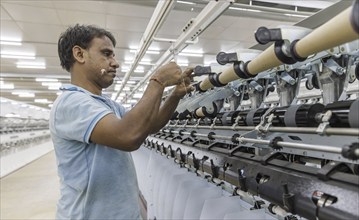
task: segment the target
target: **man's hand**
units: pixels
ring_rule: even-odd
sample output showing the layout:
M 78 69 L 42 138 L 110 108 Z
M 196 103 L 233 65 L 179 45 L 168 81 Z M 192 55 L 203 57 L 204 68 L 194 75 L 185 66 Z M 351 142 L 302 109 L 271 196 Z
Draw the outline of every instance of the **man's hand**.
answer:
M 182 79 L 182 71 L 180 67 L 174 62 L 171 62 L 167 64 L 162 66 L 161 66 L 151 78 L 152 79 L 156 79 L 156 81 L 160 81 L 161 84 L 165 87 L 176 85 L 180 83 Z
M 187 68 L 181 75 L 181 80 L 179 84 L 177 84 L 173 92 L 172 91 L 172 96 L 175 96 L 181 98 L 188 93 L 194 90 L 194 87 L 190 84 L 191 80 L 191 75 L 193 72 L 193 68 Z

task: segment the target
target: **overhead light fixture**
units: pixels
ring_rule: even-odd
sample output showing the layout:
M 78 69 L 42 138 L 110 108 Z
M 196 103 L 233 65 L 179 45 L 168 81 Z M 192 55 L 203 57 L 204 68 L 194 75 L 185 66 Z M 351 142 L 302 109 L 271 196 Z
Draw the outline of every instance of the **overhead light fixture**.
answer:
M 1 40 L 0 43 L 2 45 L 6 45 L 21 46 L 22 44 L 22 42 L 20 41 L 5 41 Z
M 46 69 L 45 63 L 41 62 L 17 62 L 17 68 L 25 68 L 40 69 Z
M 0 81 L 0 88 L 3 89 L 14 89 L 14 84 L 12 83 L 5 83 L 4 81 Z
M 8 51 L 4 50 L 6 51 L 1 51 L 1 55 L 8 55 L 23 56 L 35 56 L 35 53 L 30 52 L 12 51 Z
M 310 17 L 306 15 L 292 14 L 283 14 L 290 17 L 296 17 L 305 18 Z
M 45 66 L 41 66 L 29 65 L 18 65 L 15 67 L 19 68 L 23 68 L 36 69 L 46 69 L 46 67 Z
M 195 3 L 193 2 L 182 1 L 178 1 L 176 2 L 182 4 L 195 5 Z
M 34 102 L 39 103 L 48 103 L 50 102 L 46 99 L 35 99 Z
M 185 52 L 181 52 L 177 55 L 181 56 L 185 56 L 196 57 L 203 57 L 203 54 L 197 53 L 191 53 Z
M 139 101 L 135 99 L 132 99 L 128 100 L 128 103 L 130 103 L 134 104 L 138 102 Z
M 149 54 L 160 54 L 160 51 L 147 50 L 146 53 Z
M 42 84 L 41 82 L 42 86 L 55 87 L 56 86 L 61 87 L 62 85 L 62 83 L 60 82 L 42 82 Z
M 16 59 L 29 59 L 34 60 L 35 58 L 35 56 L 29 56 L 15 55 L 1 54 L 1 58 L 5 58 Z
M 16 51 L 1 51 L 1 57 L 4 58 L 21 59 L 35 59 L 35 53 L 20 52 Z
M 58 86 L 50 86 L 49 85 L 48 90 L 58 90 L 61 88 Z
M 147 49 L 146 54 L 160 54 L 160 51 L 152 50 L 148 50 Z M 135 53 L 138 51 L 135 49 L 130 49 L 130 53 Z
M 242 8 L 234 7 L 229 7 L 229 9 L 242 11 L 255 12 L 263 12 L 261 10 L 251 9 Z
M 13 113 L 9 113 L 5 115 L 5 117 L 10 118 L 11 118 L 15 117 L 20 118 L 20 115 L 18 114 Z
M 151 65 L 151 66 L 155 65 L 155 64 L 148 62 L 144 62 L 140 61 L 139 64 L 142 65 Z
M 36 78 L 35 80 L 38 82 L 58 82 L 58 79 L 50 78 Z
M 143 93 L 135 93 L 133 96 L 133 98 L 141 98 L 143 95 Z
M 24 92 L 12 92 L 13 95 L 18 95 L 20 97 L 35 97 L 35 94 L 34 93 Z

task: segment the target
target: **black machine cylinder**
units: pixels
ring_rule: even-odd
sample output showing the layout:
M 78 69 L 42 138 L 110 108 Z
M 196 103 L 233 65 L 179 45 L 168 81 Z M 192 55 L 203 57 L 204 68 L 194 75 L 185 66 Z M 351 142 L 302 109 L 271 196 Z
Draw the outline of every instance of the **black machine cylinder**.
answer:
M 261 121 L 261 119 L 262 115 L 266 112 L 268 108 L 260 108 L 258 109 L 254 109 L 248 112 L 246 120 L 247 125 L 250 126 L 254 126 L 258 125 Z
M 239 118 L 237 122 L 237 125 L 240 126 L 247 126 L 246 122 L 246 118 L 249 111 L 250 110 L 245 110 L 243 111 L 234 111 L 226 113 L 223 114 L 222 119 L 222 124 L 225 125 L 232 125 L 236 123 L 236 120 L 238 116 Z
M 274 116 L 272 120 L 272 125 L 277 126 L 285 126 L 284 117 L 286 111 L 288 107 L 289 106 L 284 106 L 286 107 L 279 107 L 273 110 L 272 113 Z
M 286 126 L 289 127 L 315 127 L 319 125 L 321 123 L 317 120 L 316 119 L 316 115 L 323 112 L 324 107 L 321 103 L 318 103 L 314 104 L 309 104 L 295 105 L 289 106 L 287 110 L 284 115 L 284 121 Z
M 329 121 L 330 126 L 333 127 L 356 127 L 358 124 L 358 107 L 354 107 L 359 105 L 358 104 L 358 100 L 354 101 L 352 100 L 348 100 L 346 101 L 340 101 L 336 102 L 326 105 L 324 111 L 331 111 L 332 115 Z M 354 121 L 350 122 L 349 118 Z M 350 107 L 353 105 L 353 108 Z

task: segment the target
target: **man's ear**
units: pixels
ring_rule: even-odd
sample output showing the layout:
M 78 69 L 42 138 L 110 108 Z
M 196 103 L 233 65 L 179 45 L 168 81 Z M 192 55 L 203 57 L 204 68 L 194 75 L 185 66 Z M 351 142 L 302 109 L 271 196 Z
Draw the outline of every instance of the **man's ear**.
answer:
M 85 55 L 86 57 L 85 53 L 88 52 L 79 46 L 75 45 L 72 49 L 73 56 L 77 62 L 82 63 L 82 65 L 85 61 Z

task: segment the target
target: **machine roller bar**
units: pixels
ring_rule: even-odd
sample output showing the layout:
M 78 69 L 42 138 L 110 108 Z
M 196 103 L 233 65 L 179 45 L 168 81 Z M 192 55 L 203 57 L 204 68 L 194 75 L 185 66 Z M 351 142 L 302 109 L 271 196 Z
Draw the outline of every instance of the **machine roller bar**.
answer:
M 289 142 L 279 141 L 278 140 L 277 145 L 283 147 L 299 149 L 308 150 L 321 151 L 330 153 L 334 153 L 341 154 L 342 150 L 343 149 L 331 146 L 320 145 L 306 144 Z M 240 137 L 236 139 L 240 142 L 247 142 L 257 144 L 267 144 L 269 145 L 271 141 L 269 140 L 264 140 Z
M 232 140 L 232 137 L 228 136 L 218 135 L 212 135 L 213 138 L 225 140 Z
M 341 148 L 331 146 L 319 145 L 308 144 L 296 143 L 292 142 L 278 141 L 277 144 L 278 146 L 282 147 L 299 149 L 306 150 L 321 151 L 331 153 L 341 154 L 342 150 Z M 249 143 L 266 145 L 270 145 L 271 141 L 269 140 L 264 140 L 252 138 L 239 137 L 235 139 L 241 143 L 245 142 Z M 215 135 L 211 135 L 211 137 L 223 140 L 232 140 L 232 136 Z M 208 134 L 195 133 L 195 136 L 200 137 L 208 137 Z M 358 151 L 357 149 L 354 153 L 359 155 Z
M 318 133 L 317 128 L 307 127 L 299 127 L 301 128 L 295 127 L 270 127 L 267 131 L 274 132 L 295 133 L 299 133 L 314 134 Z M 355 136 L 359 136 L 359 130 L 354 128 L 331 128 L 329 127 L 324 130 L 323 134 L 326 135 L 336 135 Z M 186 126 L 186 128 L 193 128 L 206 129 L 227 130 L 237 130 L 250 131 L 255 129 L 255 127 L 253 126 L 240 127 L 224 126 Z M 179 126 L 173 126 L 169 125 L 169 127 L 181 127 Z

